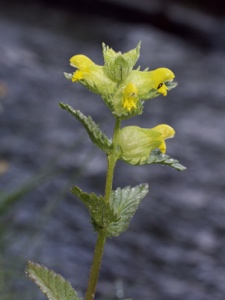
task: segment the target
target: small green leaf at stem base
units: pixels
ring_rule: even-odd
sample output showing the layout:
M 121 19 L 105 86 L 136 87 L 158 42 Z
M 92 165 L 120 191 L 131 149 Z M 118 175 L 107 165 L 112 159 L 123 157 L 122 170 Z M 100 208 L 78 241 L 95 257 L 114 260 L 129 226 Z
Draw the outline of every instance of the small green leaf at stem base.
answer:
M 60 275 L 50 270 L 45 267 L 35 263 L 29 261 L 27 264 L 26 273 L 30 279 L 36 283 L 36 284 L 49 300 L 81 300 L 81 298 L 78 298 L 76 291 L 72 288 L 71 284 L 67 281 Z

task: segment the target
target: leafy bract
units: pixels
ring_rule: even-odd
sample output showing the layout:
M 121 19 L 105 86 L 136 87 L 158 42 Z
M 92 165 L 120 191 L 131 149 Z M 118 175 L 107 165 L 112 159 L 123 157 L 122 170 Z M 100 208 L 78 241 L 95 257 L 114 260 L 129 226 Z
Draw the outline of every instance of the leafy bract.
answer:
M 103 46 L 104 68 L 105 72 L 109 78 L 116 82 L 120 82 L 124 80 L 125 80 L 132 70 L 138 59 L 140 54 L 140 49 L 141 43 L 139 42 L 136 48 L 133 49 L 128 52 L 123 54 L 120 52 L 116 52 L 112 49 L 107 46 L 103 43 L 102 46 Z
M 122 189 L 118 188 L 114 191 L 112 191 L 110 200 L 112 211 L 120 217 L 116 222 L 111 222 L 107 228 L 107 237 L 111 237 L 120 235 L 123 232 L 128 228 L 129 224 L 141 201 L 148 193 L 148 184 L 141 184 L 134 187 L 129 186 Z
M 151 164 L 160 164 L 168 166 L 173 168 L 177 170 L 178 171 L 182 171 L 186 170 L 186 167 L 180 164 L 178 160 L 172 158 L 168 155 L 167 154 L 163 154 L 159 149 L 155 149 L 153 150 L 152 150 L 149 156 L 150 157 L 144 157 L 137 160 L 138 159 L 135 160 L 131 158 L 129 161 L 127 158 L 126 163 L 127 163 L 134 166 L 148 165 Z
M 66 110 L 72 114 L 85 128 L 92 142 L 103 151 L 109 154 L 112 148 L 112 143 L 110 139 L 101 131 L 98 125 L 94 122 L 90 116 L 86 116 L 78 110 L 74 110 L 70 105 L 63 103 L 59 103 L 59 104 L 61 108 Z
M 150 155 L 145 163 L 146 164 L 161 164 L 169 166 L 179 171 L 183 171 L 186 170 L 186 167 L 180 164 L 178 160 L 174 159 L 167 155 L 162 153 L 161 152 L 159 149 L 154 149 L 150 154 Z
M 67 281 L 60 275 L 50 270 L 45 267 L 35 263 L 29 261 L 27 265 L 26 272 L 29 278 L 35 282 L 42 292 L 46 295 L 49 300 L 81 300 L 78 296 L 76 292 L 72 287 L 70 283 Z
M 118 236 L 128 228 L 129 224 L 141 201 L 145 197 L 148 192 L 148 184 L 141 184 L 134 187 L 119 188 L 114 191 L 112 191 L 109 202 L 105 202 L 102 196 L 97 197 L 94 193 L 89 194 L 85 193 L 79 188 L 75 186 L 71 189 L 72 193 L 76 195 L 85 205 L 88 209 L 91 216 L 92 221 L 95 231 L 99 231 L 99 230 L 104 228 L 106 231 L 106 236 L 109 237 Z
M 104 198 L 101 196 L 97 197 L 94 193 L 89 194 L 84 192 L 79 188 L 75 186 L 71 188 L 71 192 L 74 194 L 82 201 L 89 211 L 94 229 L 97 231 L 100 229 L 106 228 L 111 222 L 115 222 L 119 220 L 117 215 L 112 208 L 111 208 L 109 203 L 104 201 Z

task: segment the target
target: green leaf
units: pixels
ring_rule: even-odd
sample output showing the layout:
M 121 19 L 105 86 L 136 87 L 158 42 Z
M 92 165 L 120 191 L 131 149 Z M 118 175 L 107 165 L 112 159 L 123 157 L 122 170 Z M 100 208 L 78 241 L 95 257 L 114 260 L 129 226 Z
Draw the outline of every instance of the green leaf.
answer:
M 179 171 L 183 171 L 186 170 L 186 167 L 180 164 L 178 160 L 174 159 L 167 155 L 162 153 L 161 152 L 159 149 L 156 149 L 151 152 L 149 157 L 148 158 L 147 162 L 143 163 L 146 164 L 161 164 L 169 166 Z
M 103 151 L 109 154 L 112 148 L 112 143 L 110 139 L 101 131 L 98 125 L 94 122 L 90 116 L 87 117 L 78 110 L 74 110 L 72 107 L 67 104 L 61 103 L 59 103 L 59 104 L 61 108 L 66 110 L 72 114 L 85 128 L 92 142 Z
M 45 267 L 35 263 L 29 261 L 27 265 L 26 272 L 26 273 L 31 280 L 33 280 L 36 284 L 47 297 L 50 300 L 81 300 L 78 296 L 76 292 L 72 287 L 70 283 L 67 281 L 60 275 L 50 270 Z
M 119 188 L 114 191 L 112 191 L 110 200 L 111 206 L 115 214 L 116 214 L 120 217 L 117 221 L 110 223 L 107 229 L 107 237 L 111 237 L 120 235 L 123 232 L 128 228 L 129 224 L 141 201 L 148 193 L 148 184 L 141 184 L 132 188 L 128 186 L 123 189 Z
M 103 197 L 101 196 L 97 197 L 94 193 L 88 194 L 84 192 L 79 188 L 75 186 L 71 188 L 71 192 L 74 194 L 82 201 L 89 211 L 91 218 L 95 231 L 97 231 L 100 229 L 105 228 L 112 222 L 116 222 L 118 219 L 117 215 L 110 206 L 110 204 L 105 202 Z

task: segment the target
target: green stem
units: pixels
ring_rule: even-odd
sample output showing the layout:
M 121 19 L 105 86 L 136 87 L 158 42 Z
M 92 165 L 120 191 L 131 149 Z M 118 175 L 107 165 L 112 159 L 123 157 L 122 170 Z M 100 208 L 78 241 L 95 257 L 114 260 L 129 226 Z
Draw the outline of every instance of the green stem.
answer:
M 98 236 L 95 248 L 93 260 L 92 265 L 90 272 L 89 280 L 87 289 L 85 297 L 85 300 L 93 300 L 95 296 L 95 292 L 98 279 L 101 265 L 104 249 L 104 247 L 106 239 L 106 235 L 105 230 L 101 230 L 98 232 Z
M 102 260 L 104 250 L 104 246 L 106 241 L 106 229 L 102 229 L 98 231 L 98 236 L 94 252 L 94 255 L 90 272 L 88 285 L 87 290 L 85 296 L 85 300 L 93 300 L 95 297 L 95 292 L 98 279 Z M 108 157 L 108 163 L 106 179 L 105 194 L 104 198 L 105 202 L 109 202 L 112 189 L 112 187 L 114 172 L 115 165 L 118 158 L 117 153 L 118 135 L 120 128 L 120 124 L 121 120 L 117 119 L 115 124 L 113 138 L 112 143 L 113 141 L 113 148 L 112 152 Z
M 115 165 L 118 158 L 117 155 L 117 154 L 118 134 L 120 129 L 120 125 L 121 121 L 118 119 L 117 119 L 115 124 L 113 137 L 112 141 L 113 145 L 113 150 L 111 154 L 107 156 L 108 162 L 107 174 L 106 181 L 105 190 L 105 194 L 104 198 L 106 202 L 109 202 L 110 197 L 111 193 L 113 180 L 114 172 Z

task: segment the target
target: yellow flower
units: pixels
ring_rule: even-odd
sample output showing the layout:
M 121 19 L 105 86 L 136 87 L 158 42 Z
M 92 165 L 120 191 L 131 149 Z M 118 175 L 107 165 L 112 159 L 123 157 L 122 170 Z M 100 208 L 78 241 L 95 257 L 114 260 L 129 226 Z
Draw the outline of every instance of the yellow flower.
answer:
M 177 83 L 172 83 L 172 82 L 175 77 L 174 73 L 169 69 L 165 68 L 160 68 L 150 71 L 145 71 L 133 70 L 128 77 L 126 81 L 127 82 L 134 82 L 138 90 L 138 95 L 139 99 L 144 100 L 150 99 L 154 98 L 160 94 L 166 96 L 168 90 L 175 87 Z M 167 87 L 168 83 L 171 86 Z
M 173 128 L 165 124 L 162 124 L 150 129 L 142 128 L 135 126 L 128 126 L 121 129 L 119 134 L 118 143 L 121 151 L 120 158 L 130 164 L 134 165 L 141 164 L 145 164 L 152 150 L 156 149 L 160 149 L 161 152 L 164 153 L 166 152 L 166 146 L 165 139 L 171 138 L 174 136 L 175 132 Z
M 123 93 L 123 101 L 122 106 L 129 111 L 133 108 L 136 108 L 136 104 L 138 100 L 138 95 L 137 97 L 138 91 L 138 90 L 134 84 L 132 83 L 130 83 L 124 88 Z
M 153 71 L 152 70 L 151 76 L 151 80 L 153 80 L 154 84 L 154 88 L 160 93 L 164 96 L 168 95 L 167 94 L 167 91 L 168 89 L 166 85 L 165 86 L 165 82 L 172 81 L 175 77 L 174 73 L 170 70 L 166 68 L 159 68 Z
M 89 58 L 84 55 L 74 55 L 70 60 L 70 65 L 78 69 L 78 70 L 73 73 L 72 80 L 74 82 L 78 81 L 84 78 L 85 77 L 85 73 L 90 73 L 93 66 L 95 66 L 94 62 L 89 59 Z
M 72 74 L 66 74 L 66 77 L 74 82 L 79 82 L 93 92 L 94 92 L 103 96 L 105 94 L 109 95 L 113 93 L 116 87 L 116 83 L 112 81 L 109 77 L 107 77 L 104 71 L 103 66 L 100 66 L 96 64 L 90 59 L 86 56 L 81 54 L 73 56 L 70 60 L 70 65 L 78 69 Z
M 156 131 L 161 133 L 160 140 L 161 140 L 161 144 L 158 147 L 162 153 L 165 153 L 166 151 L 166 146 L 165 139 L 168 139 L 174 137 L 175 133 L 175 130 L 171 127 L 165 124 L 161 124 L 151 129 L 151 130 Z

